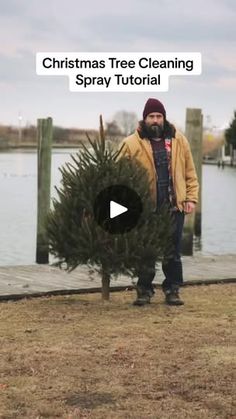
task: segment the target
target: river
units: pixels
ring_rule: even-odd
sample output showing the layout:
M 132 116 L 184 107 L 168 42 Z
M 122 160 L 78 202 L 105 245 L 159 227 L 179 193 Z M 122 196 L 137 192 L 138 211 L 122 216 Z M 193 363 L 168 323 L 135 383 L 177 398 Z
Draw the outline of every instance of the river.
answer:
M 35 263 L 36 241 L 37 182 L 37 153 L 33 152 L 14 152 L 0 153 L 0 194 L 1 198 L 0 213 L 0 266 L 9 265 L 31 264 Z M 205 255 L 214 254 L 236 254 L 236 169 L 228 167 L 222 169 L 212 165 L 203 165 L 202 207 L 202 234 L 201 241 L 195 244 L 195 252 Z M 52 159 L 52 195 L 55 195 L 54 186 L 60 183 L 60 173 L 58 168 L 70 159 L 70 154 L 77 150 L 63 150 L 53 150 Z

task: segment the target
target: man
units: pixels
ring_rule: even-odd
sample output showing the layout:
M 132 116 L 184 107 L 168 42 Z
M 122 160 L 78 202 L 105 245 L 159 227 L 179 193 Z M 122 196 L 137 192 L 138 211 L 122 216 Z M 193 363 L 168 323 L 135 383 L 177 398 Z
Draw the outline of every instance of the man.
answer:
M 162 269 L 165 276 L 162 286 L 166 303 L 170 305 L 180 305 L 184 304 L 179 295 L 179 287 L 183 282 L 182 263 L 180 253 L 180 247 L 184 222 L 184 215 L 193 212 L 198 198 L 198 193 L 199 187 L 190 147 L 187 139 L 170 124 L 166 118 L 166 111 L 162 103 L 158 99 L 149 98 L 146 103 L 143 112 L 143 119 L 135 133 L 124 139 L 121 144 L 122 149 L 121 154 L 131 158 L 135 156 L 146 169 L 150 182 L 150 189 L 157 211 L 163 205 L 167 205 L 173 214 L 174 222 L 174 231 L 172 239 L 174 250 L 171 255 L 166 255 L 162 264 Z M 147 270 L 140 273 L 137 284 L 137 298 L 134 303 L 136 305 L 144 305 L 150 303 L 150 299 L 154 294 L 152 284 L 155 274 L 155 263 Z

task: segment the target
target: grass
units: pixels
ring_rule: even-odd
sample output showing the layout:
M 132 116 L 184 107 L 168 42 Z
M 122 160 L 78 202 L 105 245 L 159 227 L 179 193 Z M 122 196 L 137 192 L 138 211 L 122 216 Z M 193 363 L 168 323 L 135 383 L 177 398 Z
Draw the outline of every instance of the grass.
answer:
M 4 303 L 0 305 L 0 419 L 23 418 L 46 418 L 147 419 L 186 419 L 236 419 L 236 413 L 233 404 L 235 393 L 233 369 L 235 365 L 235 335 L 233 335 L 235 307 L 234 284 L 221 284 L 206 286 L 186 287 L 181 290 L 181 295 L 185 301 L 185 307 L 170 307 L 163 304 L 163 295 L 158 291 L 151 305 L 139 308 L 131 305 L 135 292 L 122 292 L 112 294 L 110 303 L 103 303 L 99 294 L 77 296 L 44 298 Z

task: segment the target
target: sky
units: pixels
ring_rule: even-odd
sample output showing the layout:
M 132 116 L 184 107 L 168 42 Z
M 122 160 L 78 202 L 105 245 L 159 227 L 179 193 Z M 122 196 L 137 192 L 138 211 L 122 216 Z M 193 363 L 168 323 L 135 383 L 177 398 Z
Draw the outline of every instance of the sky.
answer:
M 0 4 L 0 93 L 1 101 L 0 124 L 19 125 L 19 115 L 22 119 L 22 125 L 36 124 L 37 118 L 52 117 L 55 125 L 79 128 L 98 128 L 100 113 L 105 121 L 111 121 L 115 113 L 122 110 L 133 112 L 141 119 L 144 104 L 149 97 L 155 97 L 163 102 L 167 112 L 167 118 L 178 126 L 184 128 L 185 122 L 186 108 L 201 108 L 204 118 L 204 125 L 226 128 L 232 118 L 236 103 L 236 0 L 201 0 L 197 1 L 185 0 L 120 0 L 116 2 L 105 0 L 96 1 L 64 0 L 8 0 Z M 69 80 L 65 77 L 36 75 L 35 64 L 36 52 L 202 52 L 202 75 L 170 77 L 169 92 L 99 93 L 69 92 Z

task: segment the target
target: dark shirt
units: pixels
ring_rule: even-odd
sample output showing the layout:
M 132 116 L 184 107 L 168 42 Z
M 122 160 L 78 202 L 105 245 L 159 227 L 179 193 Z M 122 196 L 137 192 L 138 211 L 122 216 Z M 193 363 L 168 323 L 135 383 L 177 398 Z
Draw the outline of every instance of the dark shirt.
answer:
M 169 174 L 167 154 L 165 147 L 165 143 L 164 139 L 158 140 L 150 140 L 152 148 L 154 161 L 158 179 L 157 184 L 157 207 L 159 207 L 166 203 L 169 203 Z

